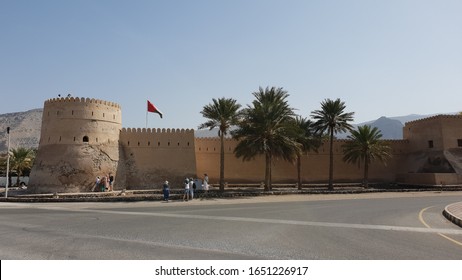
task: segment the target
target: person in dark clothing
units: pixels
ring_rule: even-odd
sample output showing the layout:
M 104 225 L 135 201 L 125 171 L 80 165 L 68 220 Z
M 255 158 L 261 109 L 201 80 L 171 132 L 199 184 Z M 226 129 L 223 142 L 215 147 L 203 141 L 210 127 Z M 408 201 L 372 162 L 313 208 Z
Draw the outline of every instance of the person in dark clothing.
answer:
M 165 181 L 163 185 L 163 189 L 164 201 L 168 202 L 169 200 L 169 182 L 167 181 Z
M 112 193 L 113 189 L 114 177 L 111 172 L 110 174 L 109 172 L 109 191 L 111 191 Z

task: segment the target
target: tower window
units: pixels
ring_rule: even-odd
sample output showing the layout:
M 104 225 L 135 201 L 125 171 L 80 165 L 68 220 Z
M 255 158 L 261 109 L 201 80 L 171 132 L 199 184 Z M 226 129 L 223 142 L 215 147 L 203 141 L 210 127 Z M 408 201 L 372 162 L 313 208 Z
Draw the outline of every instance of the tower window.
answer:
M 83 138 L 83 142 L 86 143 L 90 142 L 89 141 L 89 137 L 88 136 L 84 136 Z
M 457 139 L 458 147 L 462 147 L 462 139 Z
M 434 146 L 433 140 L 429 140 L 428 142 L 428 146 L 429 148 L 433 148 Z

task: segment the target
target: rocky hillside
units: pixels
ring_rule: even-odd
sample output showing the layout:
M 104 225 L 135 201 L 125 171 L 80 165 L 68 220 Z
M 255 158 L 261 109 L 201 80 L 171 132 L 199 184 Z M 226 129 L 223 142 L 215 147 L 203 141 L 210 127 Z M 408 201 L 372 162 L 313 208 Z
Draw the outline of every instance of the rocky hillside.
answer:
M 34 109 L 28 111 L 22 112 L 3 114 L 0 115 L 0 153 L 5 153 L 7 149 L 7 127 L 10 127 L 10 148 L 26 147 L 27 148 L 37 148 L 39 143 L 43 109 Z

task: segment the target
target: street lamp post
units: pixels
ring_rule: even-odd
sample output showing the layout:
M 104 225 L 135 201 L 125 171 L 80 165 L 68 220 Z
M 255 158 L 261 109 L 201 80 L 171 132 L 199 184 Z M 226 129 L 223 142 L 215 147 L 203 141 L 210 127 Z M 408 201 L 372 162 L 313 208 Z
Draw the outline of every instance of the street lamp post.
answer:
M 5 198 L 9 197 L 8 196 L 8 192 L 9 176 L 9 169 L 10 151 L 10 127 L 7 127 L 8 142 L 7 147 L 7 164 L 6 177 L 5 194 Z

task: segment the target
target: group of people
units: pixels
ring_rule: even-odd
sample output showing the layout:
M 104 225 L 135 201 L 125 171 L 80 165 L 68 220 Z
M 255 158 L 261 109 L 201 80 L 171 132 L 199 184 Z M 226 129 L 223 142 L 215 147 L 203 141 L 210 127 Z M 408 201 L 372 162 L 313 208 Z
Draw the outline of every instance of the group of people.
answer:
M 197 180 L 196 182 L 193 178 L 186 178 L 184 181 L 184 190 L 183 201 L 187 201 L 194 198 L 194 193 L 197 188 L 196 184 Z M 163 185 L 163 189 L 164 201 L 169 201 L 169 197 L 170 191 L 169 182 L 165 181 Z M 209 180 L 207 174 L 204 174 L 204 178 L 202 187 L 205 192 L 207 192 L 209 188 Z
M 111 172 L 108 175 L 104 176 L 97 176 L 95 184 L 93 188 L 92 189 L 92 193 L 93 191 L 102 192 L 111 192 L 113 191 L 113 187 L 114 177 Z
M 104 176 L 97 176 L 95 184 L 91 191 L 94 192 L 112 192 L 113 190 L 114 176 L 110 173 Z M 184 190 L 183 201 L 193 200 L 194 194 L 197 188 L 196 184 L 197 180 L 195 180 L 191 177 L 184 180 Z M 170 191 L 169 182 L 165 181 L 163 185 L 163 190 L 164 200 L 168 202 L 169 201 Z M 209 189 L 209 179 L 207 174 L 204 174 L 203 184 L 202 185 L 202 189 L 207 193 Z

